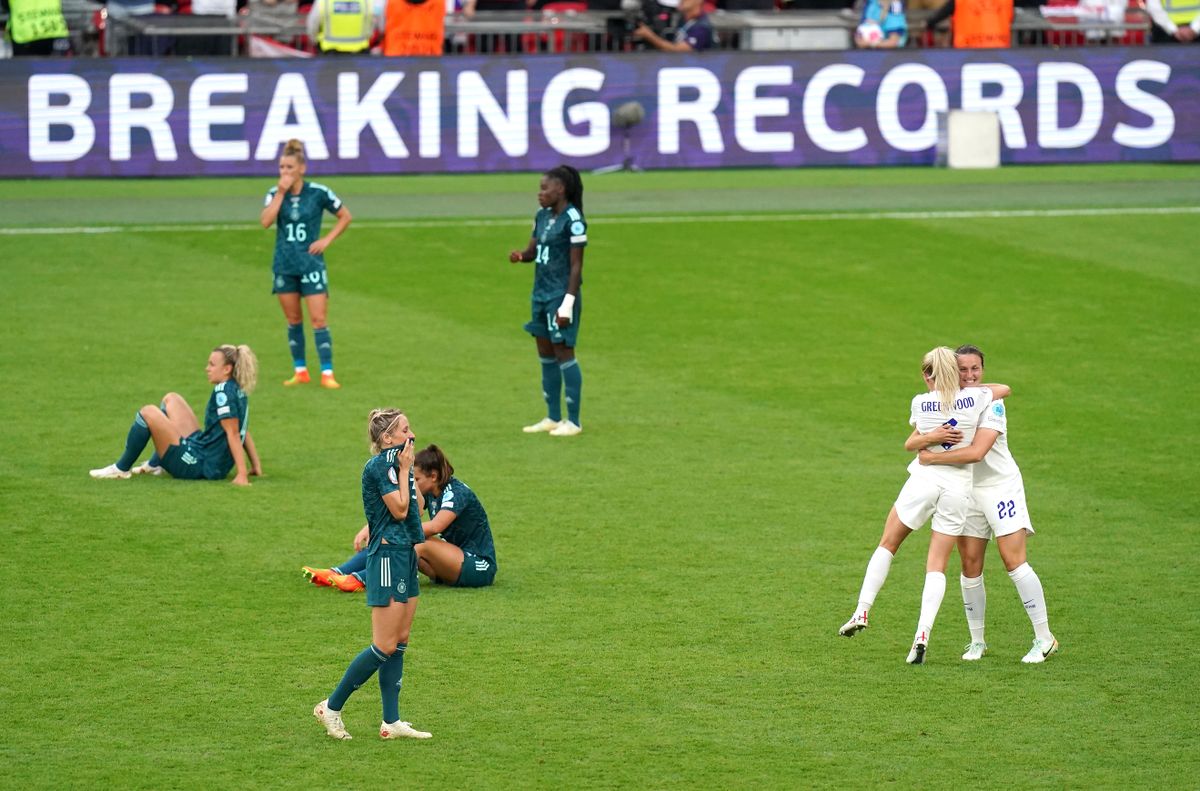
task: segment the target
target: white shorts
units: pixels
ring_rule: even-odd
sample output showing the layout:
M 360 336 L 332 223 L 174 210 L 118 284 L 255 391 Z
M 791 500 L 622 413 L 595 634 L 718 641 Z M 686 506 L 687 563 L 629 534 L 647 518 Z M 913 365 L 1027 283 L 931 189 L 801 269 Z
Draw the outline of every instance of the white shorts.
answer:
M 935 482 L 912 475 L 902 488 L 894 504 L 898 516 L 903 524 L 913 530 L 919 529 L 932 517 L 932 530 L 952 536 L 962 535 L 970 502 L 968 495 L 947 489 Z
M 1035 533 L 1028 514 L 1022 479 L 1018 479 L 1014 482 L 993 487 L 978 487 L 973 490 L 963 535 L 986 539 L 1010 535 L 1023 529 L 1029 534 Z

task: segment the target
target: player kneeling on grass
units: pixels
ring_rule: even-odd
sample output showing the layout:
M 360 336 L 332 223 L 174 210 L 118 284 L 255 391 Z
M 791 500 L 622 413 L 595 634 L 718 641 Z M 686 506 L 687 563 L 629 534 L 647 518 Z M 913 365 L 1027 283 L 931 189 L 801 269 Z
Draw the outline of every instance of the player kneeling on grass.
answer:
M 438 446 L 432 444 L 415 455 L 414 478 L 418 491 L 424 498 L 430 519 L 421 525 L 427 540 L 440 536 L 440 540 L 428 540 L 415 546 L 419 570 L 434 582 L 454 587 L 486 587 L 493 583 L 497 569 L 495 548 L 487 514 L 480 500 L 468 486 L 454 476 L 454 469 Z M 332 586 L 348 592 L 362 590 L 369 530 L 365 526 L 354 539 L 358 553 L 339 566 L 328 569 L 304 567 L 303 571 L 314 584 Z
M 90 471 L 91 477 L 101 479 L 128 479 L 133 474 L 159 475 L 164 470 L 176 478 L 218 480 L 225 479 L 232 467 L 237 469 L 233 484 L 249 486 L 249 474 L 261 475 L 261 465 L 252 439 L 247 429 L 248 396 L 256 387 L 258 362 L 249 346 L 222 345 L 215 348 L 209 357 L 205 368 L 208 381 L 214 386 L 206 407 L 204 428 L 200 427 L 197 417 L 183 396 L 173 392 L 165 395 L 158 406 L 146 405 L 139 410 L 127 436 L 125 450 L 115 463 Z M 155 449 L 149 460 L 137 467 L 133 466 L 151 439 Z
M 367 604 L 371 609 L 372 641 L 350 664 L 332 694 L 314 707 L 313 713 L 333 739 L 351 739 L 342 722 L 341 710 L 352 693 L 378 672 L 383 714 L 380 737 L 429 739 L 432 734 L 414 729 L 411 724 L 400 720 L 399 703 L 404 658 L 419 597 L 415 546 L 423 541 L 417 491 L 413 478 L 413 437 L 407 417 L 398 409 L 376 409 L 370 413 L 368 430 L 374 456 L 366 463 L 362 475 L 362 495 L 368 531 L 366 578 Z

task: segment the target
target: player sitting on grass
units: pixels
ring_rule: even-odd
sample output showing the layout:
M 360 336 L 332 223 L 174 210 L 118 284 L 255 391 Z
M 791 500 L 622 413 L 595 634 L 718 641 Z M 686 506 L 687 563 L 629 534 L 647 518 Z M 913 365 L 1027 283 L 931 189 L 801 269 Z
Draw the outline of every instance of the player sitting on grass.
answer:
M 164 470 L 176 478 L 223 480 L 234 466 L 237 471 L 233 484 L 249 486 L 249 474 L 261 475 L 261 465 L 252 439 L 247 429 L 248 396 L 256 386 L 258 362 L 249 346 L 222 345 L 213 350 L 208 359 L 205 370 L 209 382 L 214 385 L 205 410 L 205 423 L 201 430 L 196 416 L 186 400 L 177 393 L 167 393 L 158 406 L 146 405 L 139 410 L 127 436 L 125 450 L 115 463 L 90 471 L 91 477 L 101 479 L 128 479 L 133 474 L 159 475 Z M 151 439 L 155 449 L 149 460 L 137 467 L 133 466 Z
M 430 445 L 415 455 L 414 470 L 415 483 L 426 504 L 430 520 L 421 524 L 427 539 L 441 538 L 416 545 L 419 569 L 434 582 L 455 587 L 484 587 L 493 584 L 497 568 L 494 543 L 486 511 L 477 496 L 469 487 L 454 476 L 454 469 L 438 446 Z M 355 538 L 356 554 L 339 566 L 328 569 L 304 567 L 303 571 L 314 584 L 336 587 L 343 591 L 352 592 L 364 589 L 362 576 L 366 567 L 366 544 L 369 531 L 365 525 Z

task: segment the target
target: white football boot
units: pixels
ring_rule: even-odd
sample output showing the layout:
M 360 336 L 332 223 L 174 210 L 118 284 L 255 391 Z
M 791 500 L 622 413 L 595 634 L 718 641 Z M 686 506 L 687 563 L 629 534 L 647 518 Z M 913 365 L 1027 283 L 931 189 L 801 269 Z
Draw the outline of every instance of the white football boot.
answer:
M 861 631 L 869 627 L 867 611 L 864 611 L 855 615 L 845 624 L 840 628 L 838 634 L 845 637 L 853 637 Z
M 1059 648 L 1059 643 L 1053 636 L 1048 640 L 1034 639 L 1031 649 L 1022 659 L 1022 663 L 1043 663 L 1048 656 L 1058 652 Z
M 523 427 L 523 432 L 532 434 L 537 433 L 552 432 L 562 425 L 562 421 L 554 421 L 547 417 L 534 424 Z
M 89 473 L 92 478 L 97 479 L 130 479 L 132 472 L 120 470 L 114 463 L 105 467 L 97 469 L 92 469 Z
M 417 730 L 413 728 L 409 722 L 399 721 L 391 724 L 385 722 L 381 723 L 380 732 L 381 739 L 397 739 L 401 738 L 428 739 L 432 737 L 432 733 Z
M 326 699 L 317 704 L 313 711 L 313 716 L 321 722 L 330 737 L 341 740 L 349 740 L 353 737 L 347 732 L 342 721 L 340 711 L 333 711 L 328 708 L 328 700 Z
M 961 658 L 966 661 L 978 661 L 986 654 L 987 646 L 985 642 L 973 642 L 965 647 L 965 652 Z
M 561 422 L 561 424 L 549 432 L 551 436 L 562 437 L 571 436 L 575 436 L 582 433 L 582 427 L 568 420 Z
M 158 476 L 163 473 L 163 468 L 160 466 L 153 466 L 147 461 L 132 468 L 130 472 L 134 475 L 149 475 Z
M 906 659 L 907 664 L 923 664 L 925 660 L 928 638 L 927 634 L 923 633 L 918 633 Z

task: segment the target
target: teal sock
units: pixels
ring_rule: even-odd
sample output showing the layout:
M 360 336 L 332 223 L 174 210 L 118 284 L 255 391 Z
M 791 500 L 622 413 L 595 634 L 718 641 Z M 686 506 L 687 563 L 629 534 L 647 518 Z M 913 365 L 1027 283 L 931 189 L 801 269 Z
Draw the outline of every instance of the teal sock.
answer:
M 542 373 L 543 396 L 547 406 L 547 417 L 552 420 L 561 421 L 561 400 L 562 376 L 557 360 L 553 357 L 539 357 Z
M 287 332 L 288 342 L 293 362 L 294 368 L 306 368 L 306 362 L 305 341 L 303 323 L 298 324 L 289 324 Z
M 151 438 L 151 434 L 140 412 L 135 414 L 135 420 L 131 427 L 127 436 L 126 445 L 123 453 L 116 463 L 117 468 L 126 472 L 130 470 Z
M 399 707 L 398 700 L 402 685 L 403 665 L 407 644 L 399 643 L 390 658 L 380 667 L 378 679 L 380 687 L 384 722 L 390 724 L 394 723 L 399 720 Z
M 332 372 L 333 368 L 332 357 L 332 342 L 329 327 L 314 329 L 314 341 L 317 347 L 322 372 Z
M 340 711 L 352 693 L 368 680 L 389 658 L 372 644 L 362 651 L 348 666 L 343 677 L 328 700 L 328 707 L 335 711 Z
M 577 360 L 573 359 L 560 366 L 565 393 L 569 420 L 576 425 L 580 425 L 580 404 L 582 385 L 582 376 Z

